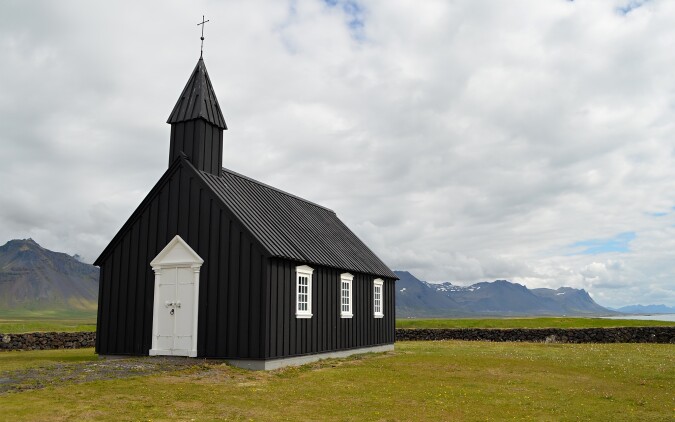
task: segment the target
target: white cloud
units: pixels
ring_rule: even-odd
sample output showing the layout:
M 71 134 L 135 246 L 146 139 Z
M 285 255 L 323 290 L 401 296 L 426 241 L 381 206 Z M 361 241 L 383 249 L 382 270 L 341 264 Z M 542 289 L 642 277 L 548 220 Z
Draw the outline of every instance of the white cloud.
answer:
M 44 246 L 94 259 L 166 168 L 169 127 L 164 123 L 198 56 L 198 18 L 207 14 L 205 59 L 227 122 L 224 162 L 227 167 L 331 207 L 392 267 L 410 270 L 423 279 L 467 283 L 502 277 L 534 287 L 569 285 L 588 289 L 601 304 L 616 306 L 636 302 L 675 302 L 674 218 L 675 58 L 670 50 L 675 43 L 675 3 L 660 0 L 639 3 L 546 1 L 405 2 L 377 0 L 359 2 L 362 28 L 349 28 L 353 15 L 320 1 L 302 0 L 287 2 L 132 2 L 104 4 L 81 1 L 5 3 L 0 7 L 0 160 L 0 239 L 32 236 Z M 625 232 L 636 232 L 628 252 L 570 256 L 570 245 L 585 240 L 610 238 Z M 299 153 L 310 158 L 306 165 L 295 164 Z

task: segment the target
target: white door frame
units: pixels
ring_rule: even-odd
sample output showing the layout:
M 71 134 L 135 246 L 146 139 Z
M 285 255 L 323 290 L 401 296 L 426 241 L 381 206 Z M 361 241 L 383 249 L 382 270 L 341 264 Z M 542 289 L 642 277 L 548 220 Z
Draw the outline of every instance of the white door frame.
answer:
M 199 281 L 200 269 L 204 261 L 180 236 L 176 235 L 162 250 L 153 260 L 150 264 L 155 274 L 153 310 L 153 328 L 152 347 L 148 354 L 152 355 L 180 355 L 192 357 L 197 357 L 197 351 L 198 315 L 199 295 Z M 170 350 L 158 349 L 160 298 L 160 286 L 162 274 L 162 270 L 175 270 L 178 268 L 192 268 L 194 285 L 193 300 L 192 330 L 191 349 L 187 351 Z

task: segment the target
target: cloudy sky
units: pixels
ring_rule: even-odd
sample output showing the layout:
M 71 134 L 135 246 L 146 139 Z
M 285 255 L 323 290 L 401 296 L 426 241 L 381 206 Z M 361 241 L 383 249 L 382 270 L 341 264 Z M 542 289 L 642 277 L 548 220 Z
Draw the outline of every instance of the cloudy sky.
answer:
M 83 1 L 2 1 L 0 7 L 0 241 L 31 237 L 47 248 L 79 255 L 92 262 L 167 168 L 170 127 L 165 122 L 199 56 L 199 20 L 206 14 L 205 60 L 229 128 L 225 135 L 224 166 L 332 208 L 391 268 L 408 270 L 422 279 L 463 284 L 502 278 L 534 287 L 569 286 L 586 289 L 605 306 L 675 302 L 675 2 L 663 0 L 397 1 L 388 0 L 194 1 L 98 2 Z

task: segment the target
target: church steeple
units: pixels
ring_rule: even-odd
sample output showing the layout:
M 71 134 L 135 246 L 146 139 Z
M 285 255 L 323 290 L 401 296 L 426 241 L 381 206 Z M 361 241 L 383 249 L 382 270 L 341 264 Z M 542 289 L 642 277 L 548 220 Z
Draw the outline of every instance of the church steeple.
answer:
M 167 121 L 171 126 L 171 132 L 169 166 L 182 152 L 186 155 L 197 169 L 218 175 L 222 166 L 223 138 L 223 132 L 227 127 L 202 57 L 198 62 Z

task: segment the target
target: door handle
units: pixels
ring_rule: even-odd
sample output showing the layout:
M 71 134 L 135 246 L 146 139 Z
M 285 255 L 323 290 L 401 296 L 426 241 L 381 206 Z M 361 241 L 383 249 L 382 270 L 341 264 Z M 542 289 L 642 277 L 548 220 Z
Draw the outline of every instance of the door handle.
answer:
M 165 303 L 165 307 L 171 307 L 175 304 L 172 302 L 166 301 Z
M 174 305 L 176 306 L 174 307 L 181 308 L 181 303 L 180 301 L 176 301 Z

